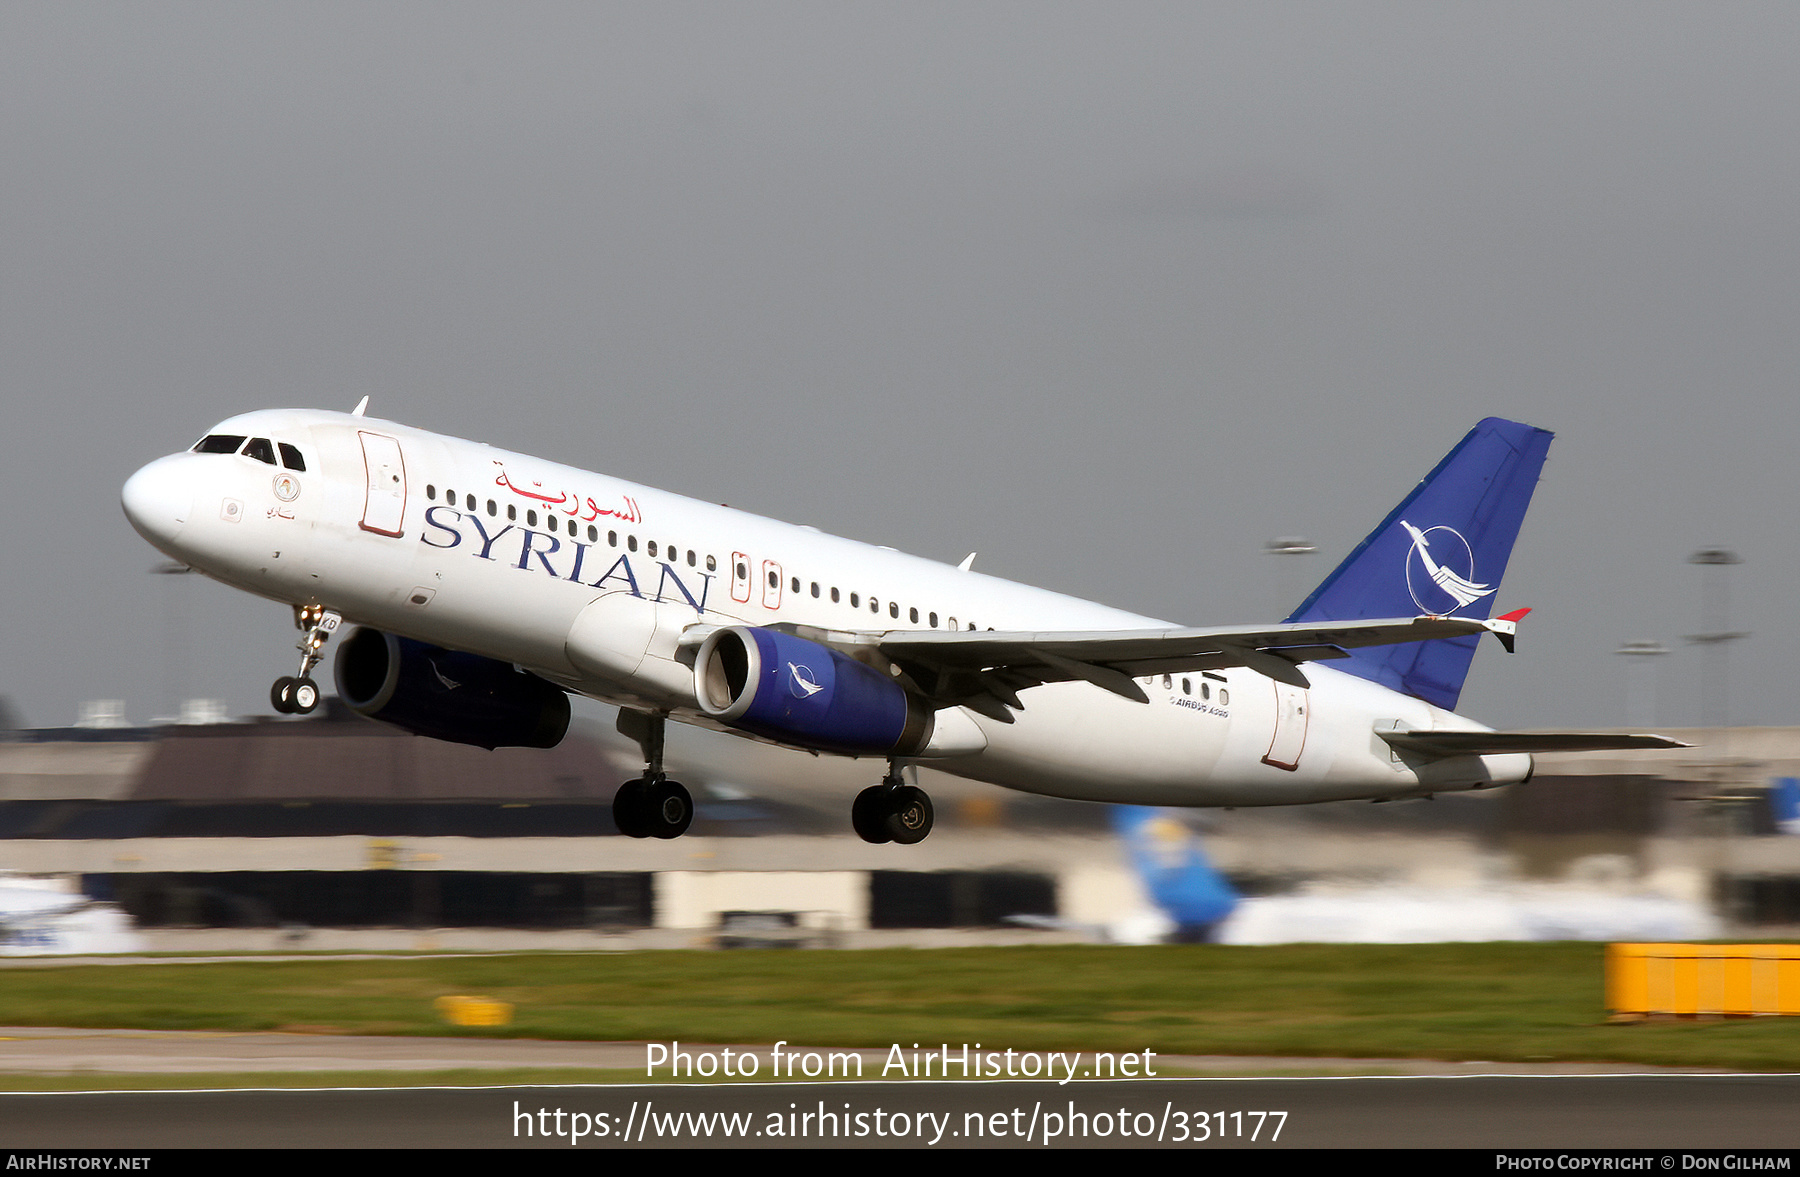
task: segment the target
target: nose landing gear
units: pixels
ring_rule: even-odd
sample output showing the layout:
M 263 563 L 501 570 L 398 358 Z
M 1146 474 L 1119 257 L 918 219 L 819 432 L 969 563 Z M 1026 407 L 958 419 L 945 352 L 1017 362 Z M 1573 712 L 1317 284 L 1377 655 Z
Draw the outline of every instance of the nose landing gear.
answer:
M 278 713 L 307 715 L 315 710 L 320 698 L 319 688 L 310 675 L 322 658 L 322 649 L 342 623 L 341 614 L 319 605 L 294 606 L 295 626 L 303 632 L 303 637 L 297 648 L 301 654 L 298 675 L 278 678 L 271 687 L 271 705 Z
M 934 821 L 933 808 L 928 794 L 918 787 L 904 783 L 899 763 L 891 761 L 883 782 L 859 792 L 852 806 L 852 825 L 859 837 L 872 844 L 892 842 L 904 845 L 916 844 L 929 835 Z

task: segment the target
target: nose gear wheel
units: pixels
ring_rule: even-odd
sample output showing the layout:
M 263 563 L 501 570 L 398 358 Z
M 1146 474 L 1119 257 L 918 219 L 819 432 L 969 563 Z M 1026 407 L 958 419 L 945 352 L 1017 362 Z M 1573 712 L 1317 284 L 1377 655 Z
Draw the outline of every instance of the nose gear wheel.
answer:
M 314 711 L 320 700 L 320 689 L 310 675 L 323 657 L 323 648 L 342 623 L 341 614 L 319 605 L 305 605 L 294 608 L 295 626 L 303 631 L 303 637 L 297 648 L 301 654 L 298 675 L 280 677 L 272 684 L 270 695 L 271 706 L 277 713 L 306 715 Z

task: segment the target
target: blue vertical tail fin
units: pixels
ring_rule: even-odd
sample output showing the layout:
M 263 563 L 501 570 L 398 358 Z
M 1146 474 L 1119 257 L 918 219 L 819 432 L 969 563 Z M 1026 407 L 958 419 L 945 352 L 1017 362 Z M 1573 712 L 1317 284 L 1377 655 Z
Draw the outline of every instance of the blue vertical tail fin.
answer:
M 1546 430 L 1491 417 L 1478 424 L 1286 620 L 1308 623 L 1425 615 L 1491 618 L 1494 600 L 1553 435 Z M 1455 708 L 1478 639 L 1471 637 L 1359 649 L 1331 666 L 1448 709 Z

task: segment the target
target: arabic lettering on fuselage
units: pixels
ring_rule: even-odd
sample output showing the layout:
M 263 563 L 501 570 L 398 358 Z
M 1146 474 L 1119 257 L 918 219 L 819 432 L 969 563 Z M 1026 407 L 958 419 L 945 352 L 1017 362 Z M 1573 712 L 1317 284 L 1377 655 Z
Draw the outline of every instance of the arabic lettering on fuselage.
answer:
M 443 550 L 465 546 L 473 557 L 527 572 L 540 570 L 555 578 L 603 590 L 622 591 L 658 602 L 685 603 L 699 613 L 704 613 L 714 573 L 679 569 L 668 561 L 657 561 L 655 593 L 646 592 L 628 553 L 618 552 L 605 572 L 591 583 L 582 578 L 594 568 L 588 557 L 597 546 L 508 523 L 491 532 L 479 514 L 437 504 L 425 512 L 426 529 L 419 536 L 425 545 Z M 497 552 L 497 544 L 511 532 L 517 537 L 517 548 L 510 541 Z M 697 596 L 684 577 L 699 579 Z M 466 537 L 460 525 L 467 521 L 475 533 Z M 562 568 L 551 562 L 554 556 Z
M 623 506 L 622 510 L 600 507 L 592 496 L 585 497 L 565 491 L 555 496 L 545 493 L 543 485 L 539 480 L 530 482 L 530 489 L 512 481 L 502 462 L 495 460 L 494 464 L 500 469 L 495 484 L 506 488 L 516 494 L 543 504 L 547 510 L 552 508 L 585 522 L 592 522 L 603 516 L 634 524 L 643 522 L 642 513 L 636 500 L 630 496 L 620 496 Z

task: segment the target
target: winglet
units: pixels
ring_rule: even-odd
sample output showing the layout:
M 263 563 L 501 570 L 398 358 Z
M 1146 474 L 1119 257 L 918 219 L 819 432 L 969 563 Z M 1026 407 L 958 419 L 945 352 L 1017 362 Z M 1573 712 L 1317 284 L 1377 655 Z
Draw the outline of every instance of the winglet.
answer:
M 355 417 L 360 417 L 364 416 L 369 403 L 370 398 L 368 395 L 364 395 L 350 414 Z
M 970 552 L 957 566 L 958 569 L 964 571 L 970 571 L 977 552 Z
M 1530 606 L 1509 612 L 1486 622 L 1486 628 L 1498 638 L 1508 654 L 1514 653 L 1518 622 L 1531 612 Z

